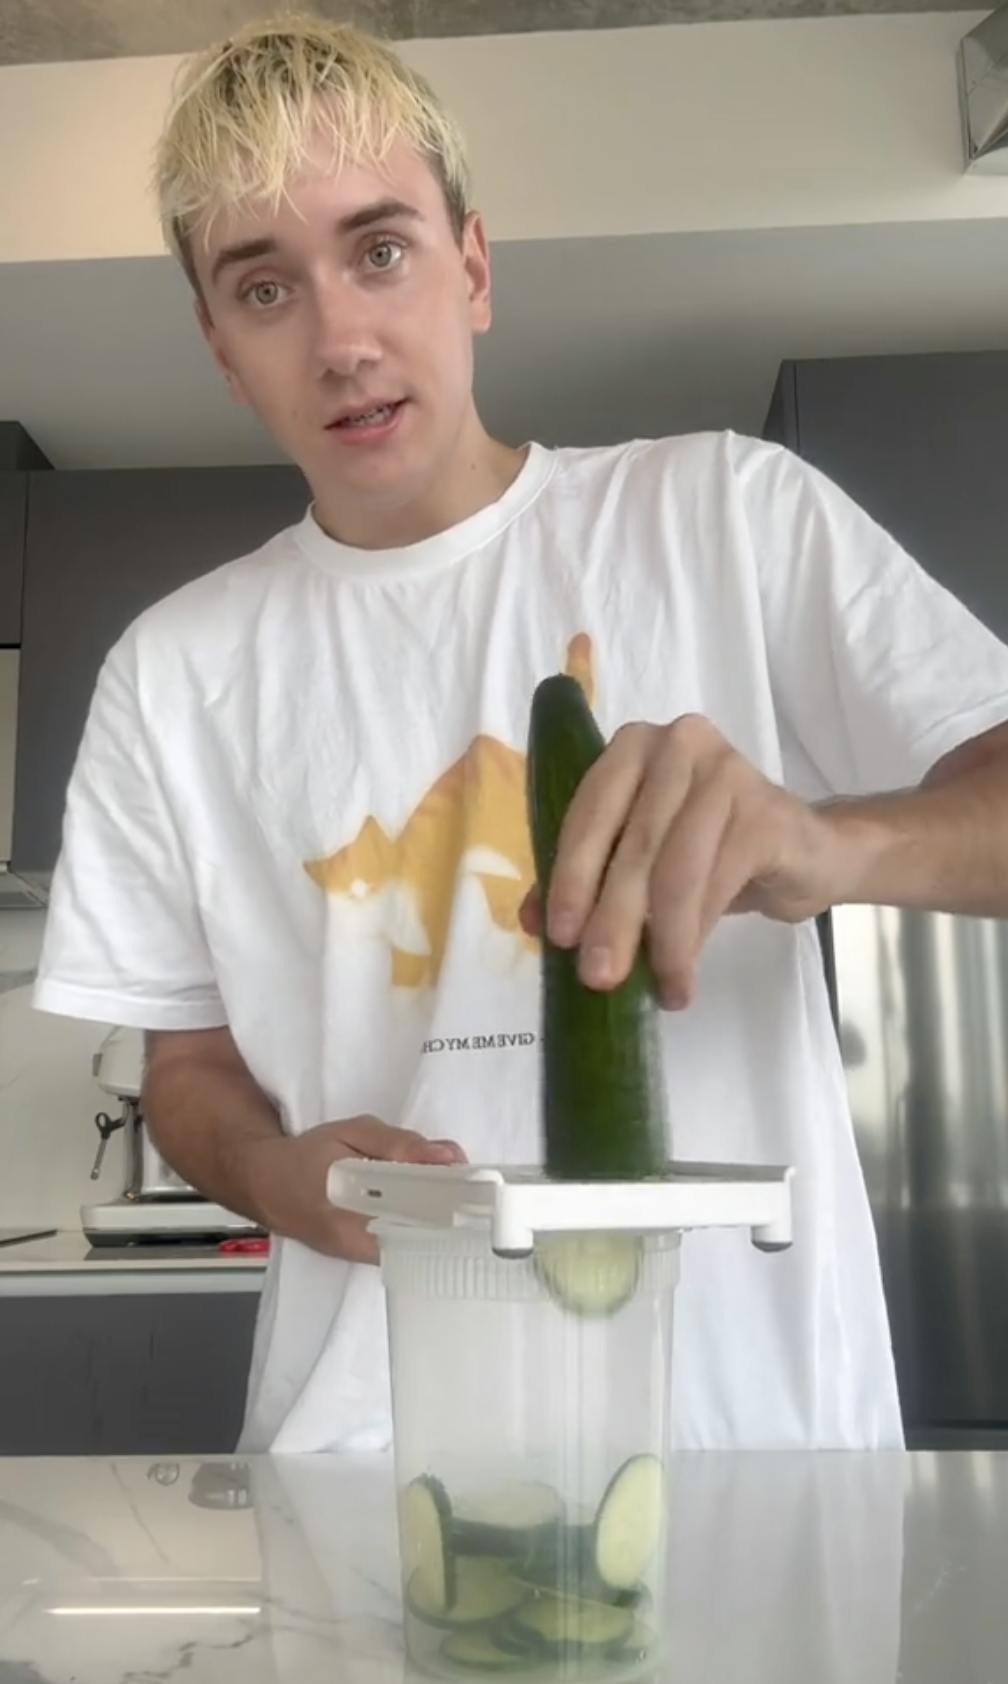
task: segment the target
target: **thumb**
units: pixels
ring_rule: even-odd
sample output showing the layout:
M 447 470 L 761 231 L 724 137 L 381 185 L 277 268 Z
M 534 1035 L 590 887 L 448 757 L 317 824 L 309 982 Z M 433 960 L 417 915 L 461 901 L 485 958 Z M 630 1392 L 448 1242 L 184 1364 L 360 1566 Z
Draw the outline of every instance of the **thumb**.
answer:
M 541 903 L 537 886 L 533 886 L 520 905 L 518 914 L 519 922 L 525 934 L 531 937 L 540 937 L 542 933 Z

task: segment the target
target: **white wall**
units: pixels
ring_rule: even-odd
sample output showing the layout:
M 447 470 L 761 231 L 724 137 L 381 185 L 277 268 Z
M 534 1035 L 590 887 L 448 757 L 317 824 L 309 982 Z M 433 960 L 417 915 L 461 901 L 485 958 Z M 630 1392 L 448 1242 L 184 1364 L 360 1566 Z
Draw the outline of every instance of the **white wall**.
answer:
M 59 1227 L 79 1227 L 79 1205 L 91 1199 L 115 1197 L 122 1187 L 122 1135 L 110 1143 L 99 1183 L 88 1180 L 98 1142 L 93 1116 L 110 1103 L 91 1078 L 91 1055 L 104 1033 L 104 1027 L 40 1014 L 31 1009 L 28 976 L 35 968 L 39 954 L 44 914 L 38 911 L 0 912 L 0 987 L 18 982 L 0 995 L 0 1227 L 30 1223 Z
M 954 59 L 958 42 L 987 12 L 957 12 L 760 21 L 406 42 L 402 49 L 456 111 L 470 140 L 479 201 L 498 240 L 690 230 L 984 218 L 1008 215 L 1008 179 L 963 175 Z M 0 174 L 0 259 L 10 262 L 151 255 L 163 250 L 147 182 L 153 147 L 179 60 L 158 57 L 0 68 L 0 155 L 18 163 Z

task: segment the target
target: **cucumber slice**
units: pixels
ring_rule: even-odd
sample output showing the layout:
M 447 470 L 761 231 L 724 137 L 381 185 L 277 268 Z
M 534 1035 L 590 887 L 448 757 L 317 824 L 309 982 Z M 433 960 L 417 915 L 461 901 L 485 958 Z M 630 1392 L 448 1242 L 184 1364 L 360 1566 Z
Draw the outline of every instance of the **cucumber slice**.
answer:
M 594 1565 L 595 1523 L 567 1525 L 545 1532 L 539 1539 L 526 1560 L 516 1570 L 517 1576 L 538 1590 L 560 1595 L 574 1595 L 593 1599 L 597 1591 L 602 1593 L 601 1599 L 606 1601 L 605 1589 L 598 1580 Z
M 615 1591 L 631 1591 L 636 1587 L 658 1551 L 661 1538 L 665 1505 L 664 1472 L 661 1461 L 654 1455 L 644 1454 L 630 1458 L 616 1473 L 601 1500 L 595 1524 L 594 1565 L 601 1581 Z
M 453 1605 L 456 1592 L 455 1557 L 451 1546 L 452 1510 L 447 1494 L 441 1483 L 432 1476 L 425 1475 L 413 1481 L 403 1492 L 400 1501 L 400 1533 L 403 1551 L 403 1569 L 407 1584 L 414 1585 L 427 1608 L 443 1613 Z
M 645 1585 L 634 1585 L 632 1590 L 619 1590 L 600 1578 L 596 1563 L 596 1528 L 593 1521 L 589 1526 L 566 1526 L 541 1538 L 527 1560 L 515 1562 L 515 1577 L 540 1595 L 575 1596 L 583 1601 L 606 1601 L 620 1608 L 638 1609 L 646 1595 Z
M 653 1606 L 653 1598 L 650 1592 L 644 1584 L 639 1583 L 629 1589 L 624 1589 L 610 1594 L 613 1601 L 619 1606 L 632 1609 L 638 1617 L 648 1612 Z M 603 1600 L 607 1598 L 603 1595 Z
M 493 1558 L 459 1558 L 455 1563 L 455 1594 L 452 1604 L 447 1608 L 429 1596 L 427 1583 L 422 1575 L 416 1574 L 407 1583 L 406 1603 L 413 1614 L 430 1625 L 449 1628 L 488 1624 L 516 1611 L 530 1595 L 528 1588 L 516 1580 L 511 1571 L 511 1563 Z
M 634 1628 L 634 1615 L 631 1610 L 574 1597 L 541 1596 L 525 1604 L 514 1616 L 513 1625 L 516 1630 L 528 1634 L 551 1653 L 568 1650 L 598 1652 L 624 1645 Z
M 546 1483 L 520 1483 L 472 1496 L 455 1503 L 452 1541 L 455 1553 L 463 1555 L 489 1555 L 510 1556 L 524 1561 L 536 1549 L 538 1541 L 544 1534 L 550 1534 L 563 1520 L 563 1502 L 557 1492 Z
M 548 1293 L 559 1306 L 581 1317 L 611 1316 L 632 1298 L 637 1288 L 642 1263 L 642 1244 L 638 1235 L 621 1232 L 584 1232 L 555 1234 L 537 1238 L 534 1251 L 534 1266 Z
M 653 1654 L 656 1646 L 656 1635 L 654 1630 L 638 1617 L 626 1639 L 621 1642 L 618 1648 L 609 1652 L 614 1660 L 627 1663 L 645 1661 Z
M 513 1484 L 457 1501 L 454 1508 L 456 1521 L 475 1523 L 504 1530 L 529 1531 L 559 1521 L 564 1513 L 563 1501 L 554 1488 L 542 1481 Z
M 516 1673 L 529 1670 L 530 1660 L 528 1651 L 503 1648 L 488 1631 L 460 1631 L 449 1634 L 441 1646 L 441 1657 L 451 1665 L 470 1671 L 493 1673 Z

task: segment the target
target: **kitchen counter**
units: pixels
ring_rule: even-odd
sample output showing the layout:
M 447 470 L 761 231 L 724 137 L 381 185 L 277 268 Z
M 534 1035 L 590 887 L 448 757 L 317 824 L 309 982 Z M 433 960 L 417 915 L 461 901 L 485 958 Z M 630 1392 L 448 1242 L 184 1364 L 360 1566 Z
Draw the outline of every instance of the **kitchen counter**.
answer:
M 0 1461 L 0 1677 L 4 1684 L 399 1684 L 413 1684 L 401 1650 L 391 1465 L 385 1457 L 255 1457 L 233 1462 L 165 1459 Z M 1008 1453 L 739 1455 L 709 1452 L 674 1460 L 669 1582 L 673 1649 L 655 1684 L 1000 1684 L 1008 1668 Z
M 0 1294 L 16 1295 L 150 1292 L 154 1290 L 187 1291 L 259 1291 L 267 1260 L 263 1255 L 222 1253 L 212 1247 L 175 1244 L 93 1248 L 81 1230 L 61 1230 L 52 1236 L 0 1245 Z

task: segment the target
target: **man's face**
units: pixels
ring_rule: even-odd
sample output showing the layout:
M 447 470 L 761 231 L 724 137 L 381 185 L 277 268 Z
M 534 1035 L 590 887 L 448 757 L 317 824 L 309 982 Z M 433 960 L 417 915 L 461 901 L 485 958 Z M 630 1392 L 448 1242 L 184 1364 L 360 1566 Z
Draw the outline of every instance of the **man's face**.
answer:
M 457 470 L 467 425 L 474 414 L 472 337 L 490 324 L 489 267 L 482 225 L 470 215 L 459 247 L 441 188 L 429 165 L 403 141 L 397 141 L 381 169 L 360 163 L 326 174 L 319 151 L 275 211 L 261 203 L 216 217 L 208 248 L 198 227 L 191 247 L 206 306 L 197 305 L 200 324 L 237 400 L 252 407 L 287 455 L 300 466 L 319 501 L 354 526 L 437 493 L 439 482 Z

